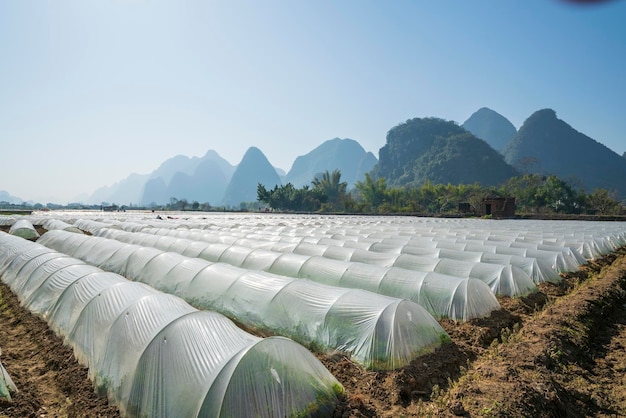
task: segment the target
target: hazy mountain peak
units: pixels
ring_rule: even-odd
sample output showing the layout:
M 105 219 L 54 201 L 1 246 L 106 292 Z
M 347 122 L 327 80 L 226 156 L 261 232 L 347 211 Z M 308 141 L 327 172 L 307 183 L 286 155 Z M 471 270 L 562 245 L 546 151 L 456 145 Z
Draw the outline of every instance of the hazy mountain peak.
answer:
M 538 118 L 552 119 L 553 120 L 557 119 L 557 114 L 555 110 L 549 108 L 546 108 L 535 111 L 528 119 L 533 118 L 535 119 Z
M 364 179 L 365 173 L 370 171 L 377 164 L 377 159 L 371 152 L 367 152 L 357 141 L 347 138 L 334 138 L 326 141 L 308 153 L 297 157 L 285 178 L 285 182 L 289 182 L 298 187 L 309 185 L 316 176 L 326 171 L 331 172 L 338 169 L 341 173 L 341 179 L 347 183 L 349 188 L 357 182 Z
M 12 195 L 6 191 L 2 190 L 0 190 L 0 201 L 8 202 L 12 204 L 20 204 L 24 201 L 20 198 Z
M 273 188 L 282 184 L 279 175 L 260 149 L 256 147 L 250 147 L 245 153 L 241 161 L 237 166 L 224 193 L 223 204 L 237 207 L 242 202 L 252 202 L 257 200 L 257 184 L 262 184 L 268 188 Z
M 255 146 L 252 146 L 247 149 L 242 158 L 242 161 L 246 159 L 253 158 L 262 158 L 267 159 L 265 155 L 263 153 L 259 148 Z
M 616 191 L 622 196 L 626 196 L 626 185 L 623 180 L 626 176 L 626 160 L 604 145 L 578 131 L 562 120 L 557 118 L 556 112 L 551 109 L 543 109 L 533 113 L 524 123 L 514 138 L 503 151 L 506 161 L 516 166 L 525 172 L 553 175 L 581 186 L 588 192 L 597 187 Z
M 493 110 L 486 107 L 482 107 L 471 115 L 462 125 L 465 129 L 469 131 L 477 137 L 483 139 L 493 148 L 499 151 L 503 149 L 509 141 L 513 139 L 517 131 L 514 125 L 506 118 Z

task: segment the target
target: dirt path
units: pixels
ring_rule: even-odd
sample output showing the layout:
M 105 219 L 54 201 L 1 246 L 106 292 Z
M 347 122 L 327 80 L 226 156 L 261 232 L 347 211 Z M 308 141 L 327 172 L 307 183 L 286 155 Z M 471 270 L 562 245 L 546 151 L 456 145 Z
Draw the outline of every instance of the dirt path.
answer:
M 579 272 L 569 275 L 558 285 L 542 285 L 538 293 L 527 298 L 500 300 L 503 308 L 489 318 L 461 324 L 442 321 L 453 342 L 434 353 L 414 361 L 411 366 L 391 372 L 374 372 L 361 369 L 341 354 L 321 356 L 322 361 L 346 388 L 346 396 L 334 417 L 499 416 L 557 417 L 562 416 L 626 416 L 626 291 L 626 251 L 623 250 L 587 266 Z M 20 390 L 11 404 L 0 400 L 0 417 L 118 417 L 117 409 L 95 395 L 85 369 L 76 363 L 70 350 L 49 330 L 44 322 L 24 310 L 6 286 L 0 284 L 0 358 Z

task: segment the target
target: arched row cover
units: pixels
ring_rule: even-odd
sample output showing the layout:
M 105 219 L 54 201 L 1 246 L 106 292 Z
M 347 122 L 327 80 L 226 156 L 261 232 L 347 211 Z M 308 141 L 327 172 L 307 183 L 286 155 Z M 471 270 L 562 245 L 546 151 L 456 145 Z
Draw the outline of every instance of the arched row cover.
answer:
M 76 227 L 84 231 L 94 234 L 101 228 L 119 228 L 119 226 L 114 223 L 110 222 L 104 222 L 95 220 L 87 219 L 76 219 L 72 224 Z
M 486 284 L 476 279 L 455 277 L 437 273 L 412 271 L 396 267 L 384 267 L 360 263 L 334 260 L 321 257 L 271 251 L 260 248 L 256 249 L 225 244 L 197 241 L 171 236 L 128 232 L 103 228 L 98 232 L 97 236 L 115 239 L 126 243 L 152 247 L 165 251 L 171 251 L 190 257 L 197 257 L 213 262 L 222 262 L 250 270 L 259 270 L 280 275 L 297 278 L 304 278 L 334 286 L 362 289 L 389 296 L 409 299 L 426 308 L 433 316 L 461 321 L 487 316 L 501 307 L 494 294 Z M 94 260 L 84 259 L 90 263 Z
M 516 258 L 511 258 L 509 264 L 519 268 L 528 273 L 535 283 L 560 280 L 559 272 L 574 271 L 587 260 L 568 247 L 548 247 L 544 245 L 533 243 L 522 243 L 518 241 L 484 240 L 457 238 L 435 240 L 431 238 L 426 240 L 413 239 L 407 240 L 408 243 L 399 247 L 395 244 L 389 244 L 387 239 L 380 244 L 371 244 L 370 249 L 374 251 L 398 251 L 403 254 L 408 254 L 420 256 L 435 254 L 440 257 L 461 259 L 459 253 L 474 252 L 482 253 L 480 262 L 497 263 L 506 263 L 505 259 L 495 258 L 490 254 L 508 255 Z M 525 259 L 536 259 L 537 266 L 528 267 L 528 263 Z M 345 241 L 347 245 L 355 241 Z M 538 245 L 544 249 L 537 251 Z
M 465 220 L 461 222 L 448 223 L 449 226 L 436 229 L 429 228 L 425 234 L 420 225 L 410 229 L 402 229 L 386 226 L 390 230 L 367 235 L 369 237 L 376 236 L 381 243 L 391 240 L 400 243 L 404 240 L 404 244 L 420 246 L 424 244 L 423 240 L 430 238 L 440 246 L 437 242 L 443 239 L 454 239 L 488 243 L 499 242 L 505 245 L 510 245 L 515 242 L 524 242 L 539 245 L 551 245 L 561 247 L 567 247 L 575 252 L 580 258 L 580 263 L 613 251 L 626 244 L 626 238 L 623 223 L 613 223 L 609 227 L 599 222 L 573 221 L 496 221 L 500 224 L 486 221 L 479 221 Z M 419 236 L 423 234 L 430 236 Z
M 583 259 L 590 259 L 614 250 L 626 243 L 622 227 L 608 227 L 596 222 L 566 221 L 501 221 L 473 220 L 469 219 L 437 221 L 427 218 L 421 218 L 416 223 L 400 222 L 396 219 L 363 226 L 350 223 L 350 219 L 345 218 L 341 228 L 321 222 L 316 222 L 316 227 L 302 226 L 277 228 L 271 225 L 269 229 L 257 228 L 227 227 L 217 230 L 239 236 L 242 232 L 253 231 L 247 237 L 257 239 L 280 240 L 289 239 L 291 243 L 304 242 L 312 242 L 335 245 L 323 240 L 347 240 L 345 246 L 370 250 L 369 244 L 393 241 L 396 246 L 402 243 L 415 246 L 426 245 L 426 241 L 431 240 L 434 246 L 439 246 L 437 240 L 454 238 L 478 241 L 497 241 L 510 244 L 515 241 L 532 241 L 538 244 L 552 243 L 561 246 L 566 246 L 580 254 Z M 311 236 L 318 241 L 307 240 Z M 455 247 L 444 247 L 451 249 Z
M 131 221 L 118 221 L 112 220 L 111 222 L 122 230 L 129 232 L 139 232 L 145 228 L 150 228 L 154 227 L 154 225 L 146 223 L 135 222 Z
M 13 225 L 18 218 L 14 217 L 16 216 L 8 215 L 1 215 L 0 218 L 0 226 L 9 226 Z
M 303 343 L 330 350 L 340 350 L 351 354 L 353 359 L 368 368 L 391 369 L 409 364 L 411 360 L 449 340 L 446 333 L 426 309 L 408 300 L 389 297 L 358 289 L 339 288 L 310 281 L 239 268 L 223 263 L 213 263 L 197 258 L 191 258 L 175 253 L 99 237 L 81 236 L 60 231 L 48 231 L 37 241 L 48 247 L 73 255 L 82 252 L 85 246 L 91 248 L 90 253 L 97 254 L 100 267 L 167 292 L 181 296 L 195 307 L 216 310 L 250 327 L 267 330 L 275 334 L 287 336 Z M 93 258 L 85 257 L 92 263 Z
M 199 214 L 185 213 L 184 219 L 179 216 L 158 220 L 151 214 L 129 212 L 125 213 L 96 214 L 95 219 L 104 222 L 138 223 L 173 229 L 202 229 L 257 239 L 288 240 L 292 243 L 311 238 L 349 241 L 364 249 L 368 249 L 364 244 L 381 242 L 389 240 L 414 244 L 416 240 L 466 239 L 476 241 L 492 241 L 511 242 L 517 240 L 531 240 L 540 244 L 552 243 L 561 246 L 568 245 L 577 252 L 580 245 L 590 240 L 595 242 L 589 246 L 597 250 L 621 247 L 625 244 L 624 222 L 567 221 L 515 220 L 455 219 L 398 217 L 389 216 L 381 217 L 314 215 L 262 214 L 247 213 L 243 214 Z M 84 212 L 68 213 L 68 218 L 90 216 Z M 321 241 L 322 244 L 337 245 Z
M 301 255 L 322 257 L 334 260 L 349 262 L 356 262 L 385 267 L 396 267 L 419 272 L 434 272 L 456 277 L 477 279 L 487 284 L 496 295 L 502 295 L 514 297 L 526 295 L 537 290 L 536 286 L 531 277 L 519 267 L 508 264 L 497 264 L 402 254 L 382 253 L 358 249 L 301 242 L 297 244 L 288 244 L 283 242 L 275 243 L 269 248 L 263 245 L 257 245 L 249 239 L 241 240 L 229 235 L 223 237 L 215 232 L 211 233 L 196 231 L 172 230 L 157 230 L 146 228 L 143 232 L 182 237 L 214 243 L 244 244 L 250 248 L 266 248 L 272 251 L 286 253 L 292 252 Z M 232 253 L 226 257 L 222 256 L 219 260 L 237 265 L 238 259 L 238 253 L 240 258 L 246 256 L 243 250 L 228 249 Z
M 526 273 L 536 284 L 549 281 L 555 282 L 561 279 L 556 268 L 552 268 L 552 264 L 546 260 L 539 258 L 532 258 L 517 254 L 504 254 L 495 252 L 495 247 L 478 249 L 479 248 L 461 250 L 435 247 L 418 247 L 406 245 L 398 246 L 382 243 L 374 243 L 369 245 L 369 250 L 375 252 L 401 254 L 409 254 L 417 256 L 423 256 L 439 258 L 445 258 L 470 262 L 509 265 L 517 267 Z
M 351 259 L 357 250 L 374 252 L 389 253 L 397 255 L 406 254 L 496 264 L 509 264 L 519 268 L 530 276 L 535 283 L 560 280 L 559 273 L 565 271 L 573 271 L 587 261 L 570 248 L 554 248 L 539 253 L 535 252 L 515 251 L 509 247 L 513 243 L 501 240 L 489 241 L 486 245 L 484 239 L 478 237 L 470 238 L 425 236 L 395 236 L 389 233 L 380 235 L 379 239 L 369 237 L 357 237 L 358 241 L 354 240 L 354 236 L 329 238 L 312 236 L 299 237 L 279 236 L 283 251 L 311 252 L 322 255 L 324 250 L 316 247 L 323 245 L 347 248 L 351 250 L 336 249 L 326 253 L 334 258 Z M 238 240 L 237 244 L 255 247 L 271 248 L 277 237 L 273 235 L 265 236 L 258 234 L 247 235 L 247 239 Z M 618 243 L 624 241 L 616 234 L 600 241 L 613 243 L 613 250 L 619 247 Z M 493 253 L 514 256 L 508 259 L 490 256 Z M 377 263 L 385 261 L 384 257 L 369 257 Z M 555 263 L 551 260 L 556 257 L 568 257 Z M 490 253 L 485 255 L 475 254 L 464 254 L 472 252 L 481 253 Z M 385 256 L 392 261 L 394 257 Z M 287 243 L 296 245 L 284 245 Z
M 26 219 L 20 219 L 14 222 L 9 230 L 9 234 L 13 235 L 29 240 L 36 240 L 40 235 L 36 230 L 32 223 Z
M 42 224 L 43 228 L 47 230 L 54 230 L 58 229 L 82 234 L 84 233 L 81 229 L 60 219 L 46 219 Z
M 246 238 L 236 241 L 238 244 L 257 248 L 271 248 L 275 245 L 282 245 L 284 250 L 293 251 L 293 244 L 314 244 L 318 244 L 387 253 L 458 259 L 460 260 L 498 264 L 507 264 L 507 260 L 497 257 L 492 257 L 490 253 L 513 256 L 508 263 L 520 268 L 530 276 L 535 283 L 560 281 L 559 272 L 573 271 L 586 262 L 585 258 L 570 247 L 552 247 L 536 243 L 514 244 L 521 241 L 486 240 L 481 237 L 466 237 L 438 238 L 434 236 L 392 236 L 387 234 L 379 239 L 367 237 L 358 237 L 358 241 L 345 237 L 341 239 L 336 235 L 332 238 L 309 236 L 302 237 L 263 235 L 257 233 L 247 235 Z M 602 242 L 609 242 L 613 251 L 626 243 L 618 233 L 605 238 Z M 569 245 L 585 248 L 585 242 Z M 463 254 L 474 252 L 483 254 L 477 259 L 475 254 Z M 536 250 L 537 245 L 541 245 L 542 250 Z M 535 260 L 536 266 L 530 264 Z M 535 250 L 529 249 L 532 245 Z
M 12 276 L 11 289 L 31 289 L 29 296 L 17 293 L 25 306 L 46 319 L 52 329 L 56 330 L 74 350 L 78 360 L 89 368 L 89 373 L 100 392 L 106 393 L 126 417 L 148 417 L 251 416 L 260 417 L 320 415 L 331 415 L 338 401 L 337 395 L 343 392 L 342 386 L 308 350 L 291 340 L 281 337 L 258 338 L 243 331 L 221 314 L 197 310 L 176 296 L 160 292 L 142 283 L 131 282 L 119 275 L 101 270 L 75 259 L 71 262 L 59 262 L 71 258 L 66 255 L 51 258 L 52 250 L 37 244 L 0 232 L 0 263 L 8 266 Z M 79 234 L 58 231 L 75 237 Z

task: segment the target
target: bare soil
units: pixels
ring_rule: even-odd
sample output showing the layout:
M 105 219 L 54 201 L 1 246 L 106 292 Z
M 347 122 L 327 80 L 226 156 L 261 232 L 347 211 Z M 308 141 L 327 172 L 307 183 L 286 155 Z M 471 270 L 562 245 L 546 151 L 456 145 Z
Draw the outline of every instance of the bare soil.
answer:
M 559 284 L 542 284 L 538 293 L 519 299 L 501 298 L 502 309 L 485 318 L 464 323 L 440 321 L 453 341 L 431 354 L 416 359 L 410 366 L 395 371 L 379 372 L 363 370 L 343 354 L 320 355 L 320 359 L 345 387 L 346 394 L 334 413 L 334 417 L 500 416 L 529 417 L 626 416 L 626 248 L 585 266 L 580 271 L 564 276 Z M 0 417 L 119 417 L 118 410 L 96 395 L 85 368 L 77 364 L 70 349 L 49 330 L 45 322 L 22 308 L 17 299 L 5 285 L 0 284 L 0 359 L 19 389 L 12 403 L 0 400 Z

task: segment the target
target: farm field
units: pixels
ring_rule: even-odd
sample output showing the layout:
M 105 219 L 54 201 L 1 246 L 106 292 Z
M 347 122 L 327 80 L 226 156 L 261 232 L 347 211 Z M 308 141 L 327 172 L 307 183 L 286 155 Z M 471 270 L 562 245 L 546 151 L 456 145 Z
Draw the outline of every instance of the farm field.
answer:
M 626 261 L 623 245 L 606 252 L 597 236 L 585 238 L 588 246 L 568 241 L 568 247 L 594 257 L 573 272 L 559 272 L 559 279 L 539 282 L 534 290 L 523 295 L 497 295 L 498 308 L 485 315 L 460 321 L 438 316 L 437 322 L 450 338 L 442 344 L 411 360 L 408 364 L 383 370 L 368 368 L 347 353 L 333 350 L 314 354 L 346 390 L 330 416 L 347 417 L 445 416 L 614 416 L 626 413 L 623 373 L 626 363 L 625 303 Z M 49 330 L 46 323 L 22 307 L 8 286 L 2 284 L 0 310 L 0 359 L 20 390 L 10 403 L 0 400 L 0 417 L 35 416 L 117 416 L 117 409 L 95 394 L 86 369 L 75 362 L 71 350 Z M 283 247 L 300 235 L 312 238 L 328 228 L 324 243 L 300 247 L 308 251 L 327 249 L 333 244 L 359 240 L 339 238 L 357 237 L 355 228 L 367 228 L 367 237 L 357 247 L 363 248 L 366 242 L 386 243 L 377 249 L 389 249 L 400 242 L 406 248 L 416 248 L 397 238 L 410 231 L 412 236 L 429 228 L 422 236 L 437 236 L 446 230 L 448 256 L 461 257 L 460 250 L 454 253 L 451 237 L 471 236 L 482 241 L 493 231 L 492 238 L 499 242 L 523 230 L 525 243 L 540 232 L 547 242 L 557 243 L 552 224 L 541 222 L 531 235 L 525 227 L 538 223 L 472 220 L 473 228 L 459 227 L 463 221 L 444 222 L 440 220 L 354 217 L 350 218 L 250 216 L 183 219 L 184 213 L 164 214 L 160 228 L 167 224 L 210 225 L 209 230 L 220 231 L 222 244 L 243 233 L 248 241 L 257 240 L 263 231 L 276 242 L 277 231 L 284 231 Z M 146 224 L 154 229 L 153 213 L 130 219 L 122 214 L 90 214 L 90 222 L 121 222 L 114 233 L 145 234 Z M 572 221 L 555 225 L 571 236 L 582 227 L 613 234 L 620 241 L 624 227 L 618 223 L 578 223 Z M 248 332 L 263 337 L 273 335 L 271 330 L 238 323 Z M 64 214 L 63 219 L 70 222 L 78 220 L 74 214 Z M 394 232 L 388 237 L 385 228 L 391 225 Z M 384 262 L 389 269 L 390 258 L 384 257 Z M 369 264 L 374 272 L 381 265 Z M 405 257 L 402 262 L 412 261 L 419 260 Z M 43 221 L 35 219 L 34 224 L 43 225 Z M 40 225 L 37 231 L 48 234 Z M 333 248 L 333 254 L 345 254 Z M 462 263 L 457 271 L 465 271 Z M 94 230 L 88 234 L 101 235 Z M 480 264 L 482 272 L 488 267 Z

